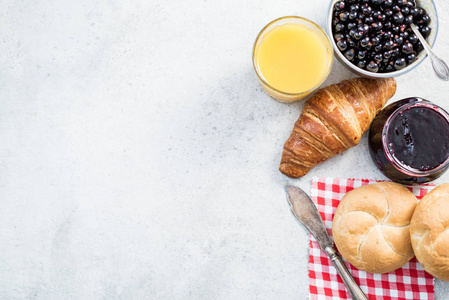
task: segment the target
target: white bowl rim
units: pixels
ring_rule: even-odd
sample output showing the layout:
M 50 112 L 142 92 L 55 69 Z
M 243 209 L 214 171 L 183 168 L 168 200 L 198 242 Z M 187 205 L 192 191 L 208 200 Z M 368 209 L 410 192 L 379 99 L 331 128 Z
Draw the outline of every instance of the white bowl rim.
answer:
M 333 7 L 336 2 L 342 0 L 331 0 L 328 12 L 328 15 L 326 23 L 326 28 L 328 32 L 329 39 L 336 54 L 344 63 L 347 66 L 353 71 L 366 77 L 377 78 L 385 78 L 396 77 L 404 74 L 410 71 L 415 68 L 425 60 L 428 55 L 426 53 L 424 56 L 414 63 L 401 70 L 396 71 L 387 73 L 376 73 L 361 69 L 353 64 L 348 60 L 344 56 L 341 52 L 336 45 L 333 35 L 332 29 L 332 25 Z M 438 32 L 439 23 L 438 18 L 438 13 L 434 1 L 430 0 L 430 2 L 435 12 L 436 17 L 435 26 L 432 30 L 435 30 L 435 36 L 430 46 L 433 47 L 437 38 Z M 416 0 L 418 2 L 420 1 Z

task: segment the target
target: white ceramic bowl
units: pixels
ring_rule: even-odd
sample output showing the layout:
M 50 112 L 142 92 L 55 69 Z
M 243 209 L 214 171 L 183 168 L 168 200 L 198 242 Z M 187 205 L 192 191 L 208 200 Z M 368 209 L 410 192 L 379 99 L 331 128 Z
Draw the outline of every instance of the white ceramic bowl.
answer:
M 396 71 L 387 73 L 374 73 L 360 68 L 350 62 L 340 51 L 337 46 L 333 36 L 332 25 L 333 12 L 334 8 L 334 4 L 341 0 L 332 0 L 329 7 L 326 28 L 335 54 L 338 60 L 341 62 L 349 69 L 353 72 L 361 76 L 372 78 L 386 78 L 399 76 L 404 74 L 410 71 L 418 66 L 427 56 L 426 52 L 423 50 L 418 56 L 418 60 L 412 64 L 401 70 Z M 438 31 L 438 17 L 436 8 L 433 0 L 416 0 L 417 6 L 424 8 L 429 15 L 431 19 L 431 21 L 428 26 L 431 28 L 431 32 L 427 39 L 428 43 L 433 47 L 434 43 L 435 43 Z

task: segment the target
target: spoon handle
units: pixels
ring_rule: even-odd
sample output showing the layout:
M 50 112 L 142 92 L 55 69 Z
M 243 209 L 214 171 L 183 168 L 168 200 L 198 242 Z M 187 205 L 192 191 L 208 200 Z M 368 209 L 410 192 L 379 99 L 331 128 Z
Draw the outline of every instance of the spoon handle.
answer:
M 410 24 L 411 28 L 418 38 L 423 46 L 425 50 L 428 55 L 434 57 L 435 55 L 431 49 L 429 45 L 425 39 L 419 31 L 416 25 L 414 24 Z
M 415 24 L 410 24 L 411 28 L 420 41 L 431 60 L 432 66 L 437 76 L 441 79 L 447 81 L 449 81 L 449 68 L 445 62 L 433 53 L 430 46 L 426 41 L 425 39 L 419 31 Z

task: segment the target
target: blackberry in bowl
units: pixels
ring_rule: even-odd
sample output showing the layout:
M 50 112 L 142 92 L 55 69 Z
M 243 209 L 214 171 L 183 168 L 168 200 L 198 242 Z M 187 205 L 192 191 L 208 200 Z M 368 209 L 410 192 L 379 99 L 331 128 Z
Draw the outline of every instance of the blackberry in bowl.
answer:
M 433 0 L 332 0 L 329 7 L 327 27 L 331 42 L 337 57 L 343 64 L 358 75 L 374 78 L 383 78 L 399 76 L 411 70 L 420 64 L 427 55 L 417 37 L 411 29 L 410 24 L 415 24 L 431 46 L 435 43 L 438 30 L 438 17 Z

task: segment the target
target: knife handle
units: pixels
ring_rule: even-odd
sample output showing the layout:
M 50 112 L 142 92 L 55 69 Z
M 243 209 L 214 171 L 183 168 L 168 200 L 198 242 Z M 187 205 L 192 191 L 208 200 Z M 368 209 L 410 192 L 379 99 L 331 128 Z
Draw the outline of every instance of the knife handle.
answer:
M 368 300 L 367 296 L 364 293 L 355 281 L 354 279 L 340 257 L 332 246 L 329 246 L 324 250 L 330 258 L 347 288 L 353 300 Z

